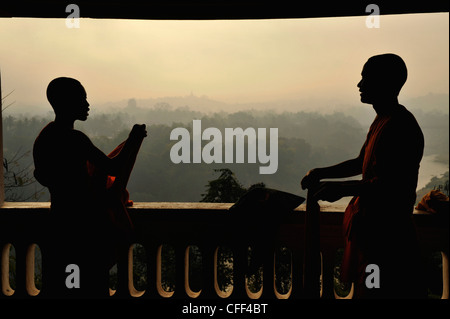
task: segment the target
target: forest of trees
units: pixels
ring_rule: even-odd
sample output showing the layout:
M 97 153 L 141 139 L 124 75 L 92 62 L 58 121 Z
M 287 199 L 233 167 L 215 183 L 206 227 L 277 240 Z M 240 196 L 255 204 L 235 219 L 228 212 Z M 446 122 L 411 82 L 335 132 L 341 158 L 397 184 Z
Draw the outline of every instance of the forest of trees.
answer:
M 148 124 L 148 136 L 142 146 L 128 186 L 132 199 L 136 201 L 199 201 L 207 183 L 213 176 L 214 169 L 229 168 L 236 174 L 245 187 L 262 181 L 269 187 L 299 193 L 299 180 L 310 168 L 345 159 L 356 154 L 365 137 L 364 129 L 353 119 L 340 114 L 329 116 L 308 113 L 256 114 L 249 112 L 242 112 L 230 114 L 215 114 L 211 116 L 201 116 L 202 128 L 215 127 L 223 131 L 225 127 L 258 128 L 278 127 L 279 131 L 278 160 L 278 171 L 272 175 L 259 175 L 259 164 L 173 164 L 169 155 L 171 147 L 177 141 L 169 141 L 170 133 L 174 127 L 185 127 L 191 131 L 192 120 L 199 117 L 198 112 L 191 112 L 187 109 L 168 110 L 167 104 L 159 108 L 151 109 L 141 115 L 130 114 L 125 111 L 120 113 L 94 115 L 85 122 L 76 122 L 76 127 L 86 133 L 100 149 L 107 153 L 126 138 L 134 122 Z M 18 152 L 30 152 L 35 138 L 39 132 L 52 118 L 33 118 L 5 116 L 3 120 L 4 138 L 4 157 L 9 160 Z M 26 153 L 19 161 L 20 166 L 32 168 L 32 153 Z M 33 184 L 26 190 L 22 188 L 24 198 L 28 198 L 30 193 L 40 190 L 40 185 Z M 167 119 L 179 117 L 182 112 L 185 122 L 168 124 Z M 39 198 L 44 201 L 49 200 L 48 194 Z
M 299 188 L 299 181 L 309 169 L 332 164 L 354 157 L 358 154 L 369 127 L 363 127 L 354 117 L 341 113 L 325 115 L 317 113 L 291 112 L 245 111 L 230 113 L 225 112 L 209 114 L 192 111 L 187 107 L 175 108 L 166 103 L 160 103 L 149 109 L 140 108 L 131 102 L 127 107 L 113 113 L 93 113 L 86 122 L 76 122 L 75 127 L 86 133 L 97 146 L 107 154 L 128 136 L 129 131 L 134 123 L 147 123 L 148 136 L 143 143 L 128 186 L 132 201 L 176 201 L 199 202 L 207 184 L 214 177 L 214 169 L 230 169 L 237 177 L 244 187 L 263 182 L 268 187 L 290 192 L 302 196 L 307 195 Z M 175 164 L 170 160 L 170 149 L 177 141 L 170 141 L 170 132 L 177 127 L 184 127 L 191 131 L 193 119 L 202 119 L 202 128 L 215 127 L 223 132 L 225 128 L 278 128 L 278 171 L 273 175 L 259 175 L 260 163 L 250 164 L 207 164 L 203 163 Z M 9 186 L 7 200 L 49 201 L 48 191 L 32 179 L 33 166 L 32 149 L 34 140 L 42 128 L 53 119 L 51 115 L 44 117 L 11 116 L 6 113 L 3 117 L 5 184 Z M 448 163 L 449 142 L 448 137 L 448 114 L 419 112 L 418 120 L 425 134 L 426 140 L 425 154 L 437 154 L 439 160 Z

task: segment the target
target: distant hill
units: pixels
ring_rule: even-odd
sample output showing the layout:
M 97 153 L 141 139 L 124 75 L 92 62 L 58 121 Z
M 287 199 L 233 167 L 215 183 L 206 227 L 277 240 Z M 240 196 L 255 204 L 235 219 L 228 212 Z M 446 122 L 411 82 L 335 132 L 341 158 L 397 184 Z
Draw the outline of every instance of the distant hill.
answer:
M 336 112 L 343 112 L 344 114 L 353 116 L 363 127 L 368 127 L 375 117 L 375 113 L 370 105 L 358 103 L 347 104 L 334 101 L 330 98 L 316 99 L 311 99 L 285 100 L 249 103 L 228 103 L 215 100 L 205 96 L 198 96 L 191 94 L 184 96 L 177 96 L 142 99 L 137 99 L 131 98 L 94 105 L 92 114 L 101 113 L 127 112 L 130 115 L 135 115 L 144 109 L 148 109 L 165 107 L 169 110 L 180 108 L 188 109 L 195 112 L 200 112 L 204 114 L 219 113 L 231 113 L 251 110 L 259 112 L 265 112 L 270 111 L 279 113 L 284 111 L 295 112 L 317 112 L 323 114 L 330 114 Z M 449 94 L 437 93 L 429 93 L 428 95 L 405 99 L 400 98 L 400 103 L 405 105 L 413 114 L 421 116 L 425 113 L 432 113 L 449 115 Z M 5 112 L 6 115 L 45 116 L 53 116 L 53 113 L 49 105 L 22 105 L 14 103 Z
M 426 112 L 441 112 L 444 114 L 449 114 L 449 94 L 444 94 L 428 93 L 427 95 L 409 99 L 405 100 L 405 105 L 413 112 L 419 110 Z
M 134 109 L 147 109 L 164 106 L 165 105 L 175 108 L 186 107 L 193 111 L 200 111 L 205 113 L 214 112 L 222 112 L 220 111 L 228 112 L 229 108 L 229 104 L 211 99 L 205 96 L 199 97 L 191 94 L 187 96 L 181 96 L 165 97 L 142 99 L 136 99 L 132 98 L 119 101 L 105 103 L 97 106 L 99 110 L 109 113 L 113 111 L 124 110 L 132 111 Z
M 314 99 L 283 100 L 262 102 L 246 103 L 227 103 L 212 99 L 206 96 L 197 96 L 192 94 L 185 96 L 179 96 L 152 98 L 144 99 L 128 99 L 96 105 L 99 110 L 111 112 L 112 110 L 125 108 L 129 106 L 130 100 L 135 100 L 134 106 L 140 108 L 152 108 L 163 103 L 168 104 L 175 108 L 182 107 L 189 107 L 190 110 L 204 113 L 227 112 L 227 113 L 246 110 L 275 111 L 281 112 L 286 111 L 296 112 L 301 111 L 313 111 L 321 113 L 346 112 L 354 113 L 353 116 L 362 122 L 372 121 L 374 112 L 372 108 L 368 105 L 358 103 L 352 104 L 344 104 L 337 102 L 330 98 Z M 400 102 L 413 112 L 420 110 L 424 112 L 441 112 L 445 114 L 449 114 L 449 94 L 433 93 L 426 94 L 428 95 L 405 99 L 400 98 Z

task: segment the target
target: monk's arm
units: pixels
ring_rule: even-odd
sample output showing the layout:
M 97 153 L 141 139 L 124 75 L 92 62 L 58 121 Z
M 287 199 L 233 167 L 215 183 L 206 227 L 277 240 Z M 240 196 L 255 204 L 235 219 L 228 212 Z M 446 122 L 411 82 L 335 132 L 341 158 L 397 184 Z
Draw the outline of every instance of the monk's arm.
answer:
M 320 183 L 314 194 L 315 198 L 330 201 L 334 201 L 342 197 L 350 196 L 369 195 L 372 197 L 384 198 L 387 194 L 395 194 L 398 198 L 414 196 L 417 182 L 419 164 L 423 153 L 423 138 L 420 132 L 400 123 L 393 123 L 384 129 L 383 134 L 379 139 L 377 144 L 377 148 L 374 155 L 376 159 L 372 166 L 372 173 L 370 177 L 363 180 L 347 181 L 327 182 Z M 334 174 L 333 167 L 324 173 Z
M 133 164 L 135 159 L 141 143 L 143 139 L 146 135 L 146 131 L 142 132 L 135 132 L 133 127 L 132 133 L 131 131 L 129 138 L 125 141 L 123 146 L 120 152 L 115 156 L 110 159 L 110 167 L 112 175 L 118 176 L 122 170 L 126 170 L 132 160 Z
M 88 158 L 98 169 L 110 175 L 117 176 L 121 171 L 127 164 L 130 158 L 135 155 L 136 150 L 136 146 L 139 145 L 142 140 L 147 134 L 144 126 L 135 125 L 132 130 L 121 151 L 114 158 L 110 158 L 89 141 L 87 146 Z
M 320 180 L 330 178 L 342 178 L 354 176 L 358 175 L 362 173 L 362 164 L 364 156 L 362 150 L 360 155 L 356 158 L 349 160 L 343 162 L 329 167 L 317 168 L 310 170 L 302 180 L 301 185 L 303 189 L 317 187 Z
M 359 193 L 367 187 L 360 180 L 339 182 L 319 182 L 323 179 L 334 178 L 343 178 L 355 176 L 361 174 L 363 165 L 365 145 L 362 148 L 358 157 L 340 163 L 332 166 L 314 169 L 308 172 L 301 182 L 302 189 L 308 188 L 309 190 L 314 192 L 312 197 L 318 200 L 326 200 L 332 202 L 346 196 L 353 196 Z
M 316 168 L 318 174 L 320 179 L 331 178 L 342 178 L 355 176 L 361 174 L 362 170 L 362 160 L 359 156 L 357 158 L 345 161 L 341 163 L 332 166 L 321 168 Z

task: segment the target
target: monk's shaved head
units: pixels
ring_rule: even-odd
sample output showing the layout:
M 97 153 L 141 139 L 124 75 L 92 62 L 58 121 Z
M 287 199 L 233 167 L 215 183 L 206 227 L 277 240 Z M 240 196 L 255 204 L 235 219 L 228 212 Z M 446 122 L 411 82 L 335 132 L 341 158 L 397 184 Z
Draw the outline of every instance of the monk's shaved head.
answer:
M 48 101 L 55 110 L 62 106 L 75 97 L 86 95 L 85 89 L 79 81 L 75 79 L 66 77 L 59 77 L 51 81 L 48 86 L 46 92 Z
M 384 83 L 385 88 L 393 91 L 397 96 L 405 83 L 407 79 L 407 68 L 405 63 L 401 57 L 395 54 L 388 53 L 370 57 L 364 67 L 364 71 L 369 76 L 373 77 L 379 81 Z

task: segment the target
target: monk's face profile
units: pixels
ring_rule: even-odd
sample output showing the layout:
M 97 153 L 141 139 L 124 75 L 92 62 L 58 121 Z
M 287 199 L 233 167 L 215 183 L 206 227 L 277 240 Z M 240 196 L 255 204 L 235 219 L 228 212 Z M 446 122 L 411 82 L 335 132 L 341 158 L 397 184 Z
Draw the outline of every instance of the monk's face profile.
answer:
M 90 105 L 87 100 L 87 96 L 86 92 L 82 86 L 81 86 L 78 92 L 77 92 L 70 98 L 67 106 L 67 110 L 71 112 L 71 116 L 72 116 L 74 120 L 78 120 L 85 121 L 89 115 L 89 107 Z
M 57 116 L 73 121 L 78 120 L 84 121 L 87 119 L 90 105 L 87 100 L 87 94 L 80 82 L 72 78 L 60 77 L 51 81 L 47 89 L 47 97 Z
M 359 88 L 360 94 L 361 102 L 369 104 L 374 104 L 379 97 L 383 94 L 383 90 L 382 85 L 380 85 L 381 80 L 376 74 L 366 63 L 363 68 L 361 75 L 361 79 L 357 86 Z

